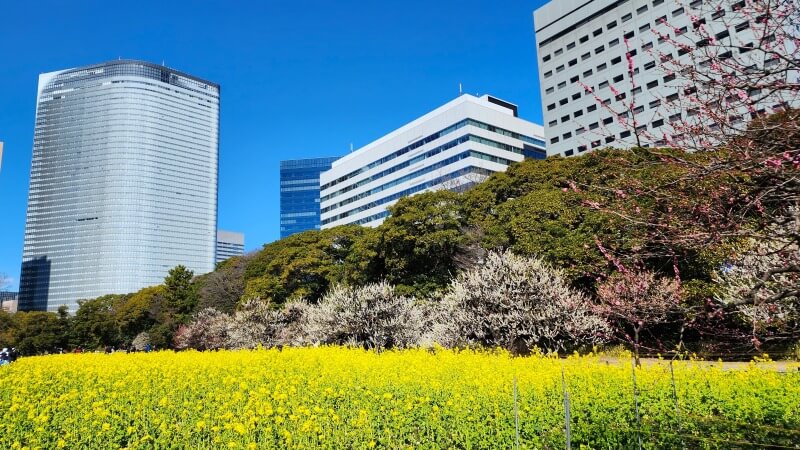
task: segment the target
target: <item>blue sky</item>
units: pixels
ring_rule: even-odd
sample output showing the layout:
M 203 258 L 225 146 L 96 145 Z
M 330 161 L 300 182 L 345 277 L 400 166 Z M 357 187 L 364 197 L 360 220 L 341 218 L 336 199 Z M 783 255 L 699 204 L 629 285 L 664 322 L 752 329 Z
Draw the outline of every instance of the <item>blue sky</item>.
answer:
M 219 228 L 245 232 L 247 249 L 255 249 L 279 237 L 279 160 L 347 154 L 351 142 L 356 149 L 457 96 L 460 82 L 469 94 L 492 94 L 520 105 L 520 116 L 541 124 L 541 115 L 532 14 L 545 0 L 413 0 L 355 1 L 351 0 L 219 1 L 36 1 L 0 2 L 0 140 L 6 142 L 0 179 L 0 272 L 12 276 L 16 288 L 20 267 L 31 156 L 37 79 L 40 73 L 121 58 L 142 59 L 166 65 L 221 84 Z

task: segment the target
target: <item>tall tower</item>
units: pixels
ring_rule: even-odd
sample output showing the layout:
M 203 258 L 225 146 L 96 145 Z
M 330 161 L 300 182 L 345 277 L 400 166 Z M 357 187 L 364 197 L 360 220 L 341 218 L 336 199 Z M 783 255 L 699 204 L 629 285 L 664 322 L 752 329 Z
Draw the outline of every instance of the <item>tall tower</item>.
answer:
M 171 267 L 181 264 L 201 275 L 214 269 L 216 234 L 219 116 L 219 85 L 158 65 L 139 61 L 121 60 L 39 75 L 32 164 L 20 286 L 20 310 L 55 310 L 66 304 L 73 313 L 77 308 L 77 301 L 112 293 L 124 293 L 160 283 Z
M 284 238 L 293 234 L 309 230 L 320 230 L 320 174 L 330 169 L 337 157 L 324 157 L 317 158 L 280 161 L 280 237 Z

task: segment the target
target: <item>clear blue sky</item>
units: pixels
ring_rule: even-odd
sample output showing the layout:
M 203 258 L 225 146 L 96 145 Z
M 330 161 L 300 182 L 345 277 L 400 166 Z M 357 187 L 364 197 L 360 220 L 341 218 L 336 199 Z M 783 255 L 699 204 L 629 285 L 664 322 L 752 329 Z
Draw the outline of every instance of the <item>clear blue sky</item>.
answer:
M 541 124 L 541 116 L 532 14 L 545 0 L 372 0 L 170 1 L 139 0 L 134 2 L 29 0 L 0 3 L 0 138 L 5 144 L 0 183 L 0 272 L 12 276 L 16 289 L 21 261 L 38 74 L 119 58 L 151 60 L 221 84 L 221 126 L 219 196 L 219 228 L 245 232 L 247 249 L 255 249 L 279 237 L 279 161 L 283 159 L 343 155 L 352 143 L 357 148 L 456 97 L 460 82 L 468 94 L 490 93 L 519 105 L 521 117 Z

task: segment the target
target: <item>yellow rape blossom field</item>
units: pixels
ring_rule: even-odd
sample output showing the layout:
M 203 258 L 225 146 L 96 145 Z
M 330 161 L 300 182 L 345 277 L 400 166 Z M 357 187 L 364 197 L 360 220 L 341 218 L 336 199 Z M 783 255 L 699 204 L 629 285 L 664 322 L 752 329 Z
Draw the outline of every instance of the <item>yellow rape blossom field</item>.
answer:
M 379 353 L 336 347 L 207 352 L 60 355 L 26 358 L 0 369 L 0 449 L 71 448 L 220 448 L 243 449 L 280 448 L 364 449 L 377 448 L 456 449 L 519 448 L 566 448 L 565 405 L 569 404 L 571 448 L 636 448 L 641 440 L 642 448 L 746 448 L 750 447 L 795 448 L 800 441 L 800 371 L 795 363 L 781 373 L 767 363 L 753 364 L 737 370 L 726 370 L 691 361 L 674 363 L 674 379 L 667 362 L 647 364 L 636 370 L 636 393 L 630 361 L 610 362 L 596 355 L 561 358 L 542 356 L 518 358 L 503 352 L 409 350 Z

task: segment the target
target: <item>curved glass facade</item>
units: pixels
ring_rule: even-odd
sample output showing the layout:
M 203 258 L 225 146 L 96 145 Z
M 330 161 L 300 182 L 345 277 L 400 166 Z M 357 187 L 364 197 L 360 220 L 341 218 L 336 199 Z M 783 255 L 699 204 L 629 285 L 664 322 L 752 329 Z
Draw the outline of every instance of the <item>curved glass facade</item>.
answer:
M 20 285 L 20 310 L 54 310 L 66 304 L 74 313 L 77 301 L 111 293 L 125 293 L 162 282 L 169 269 L 181 263 L 198 274 L 213 271 L 215 258 L 219 119 L 219 85 L 147 62 L 123 60 L 40 75 L 30 185 Z

